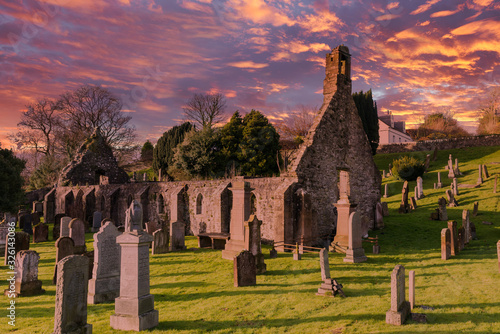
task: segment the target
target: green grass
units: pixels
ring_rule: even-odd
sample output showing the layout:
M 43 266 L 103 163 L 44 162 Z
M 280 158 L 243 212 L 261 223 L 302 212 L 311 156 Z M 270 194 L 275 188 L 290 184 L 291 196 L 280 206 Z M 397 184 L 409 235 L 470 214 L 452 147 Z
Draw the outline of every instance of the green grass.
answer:
M 418 209 L 409 214 L 397 214 L 403 182 L 389 178 L 382 181 L 389 184 L 390 197 L 383 200 L 389 203 L 390 216 L 384 218 L 385 229 L 369 233 L 380 238 L 381 254 L 373 255 L 369 244 L 364 246 L 369 261 L 358 264 L 343 263 L 343 254 L 330 254 L 331 275 L 342 284 L 347 298 L 315 296 L 315 292 L 321 283 L 318 255 L 312 254 L 304 255 L 301 261 L 293 261 L 291 254 L 280 253 L 278 259 L 268 259 L 269 248 L 264 247 L 268 272 L 257 277 L 257 286 L 237 288 L 233 287 L 232 261 L 222 260 L 220 251 L 191 249 L 181 252 L 151 256 L 151 292 L 155 297 L 155 308 L 159 310 L 160 324 L 150 333 L 434 333 L 500 333 L 500 276 L 495 244 L 500 239 L 499 194 L 492 194 L 494 175 L 500 173 L 500 156 L 500 147 L 484 147 L 439 152 L 437 162 L 431 162 L 430 171 L 423 176 L 425 198 L 418 200 Z M 447 223 L 428 219 L 445 189 L 433 190 L 433 183 L 437 181 L 437 171 L 441 171 L 442 181 L 447 188 L 450 182 L 444 169 L 450 152 L 459 159 L 459 168 L 465 175 L 459 178 L 459 183 L 475 184 L 477 177 L 477 164 L 487 163 L 490 176 L 479 189 L 460 189 L 459 207 L 448 209 L 449 218 L 457 221 L 460 227 L 462 210 L 466 208 L 472 211 L 473 202 L 479 200 L 479 215 L 470 219 L 476 224 L 478 239 L 473 241 L 457 256 L 445 261 L 440 260 L 440 231 Z M 51 333 L 53 329 L 55 286 L 51 284 L 54 264 L 54 241 L 31 245 L 41 255 L 39 275 L 47 292 L 43 295 L 17 299 L 17 318 L 16 333 Z M 428 324 L 420 324 L 409 321 L 403 327 L 385 324 L 385 313 L 390 307 L 390 274 L 396 264 L 405 265 L 407 277 L 409 269 L 416 272 L 416 308 L 414 312 L 427 314 Z M 88 322 L 93 325 L 93 333 L 121 333 L 110 328 L 109 317 L 114 311 L 114 304 L 88 305 Z M 379 169 L 386 169 L 389 162 L 401 154 L 374 156 Z M 2 314 L 0 332 L 8 330 L 7 319 Z M 189 249 L 196 247 L 195 237 L 188 237 L 186 242 Z M 87 247 L 92 248 L 92 235 L 87 233 Z M 7 307 L 8 297 L 1 297 L 0 304 Z M 434 310 L 422 310 L 419 305 L 431 306 Z M 481 221 L 490 221 L 495 225 L 483 225 Z M 416 152 L 424 159 L 427 152 Z M 415 186 L 416 182 L 410 182 L 410 191 Z

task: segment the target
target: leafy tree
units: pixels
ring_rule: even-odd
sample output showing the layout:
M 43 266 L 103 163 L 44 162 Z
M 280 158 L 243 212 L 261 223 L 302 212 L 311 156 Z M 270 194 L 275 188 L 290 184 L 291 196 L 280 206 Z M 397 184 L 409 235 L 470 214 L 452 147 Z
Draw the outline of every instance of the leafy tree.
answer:
M 174 156 L 174 149 L 177 145 L 183 141 L 185 136 L 187 132 L 191 131 L 193 128 L 192 123 L 186 122 L 179 126 L 175 126 L 171 129 L 163 134 L 158 140 L 154 148 L 153 153 L 153 168 L 156 174 L 160 169 L 165 173 L 168 171 L 169 167 L 172 163 Z
M 144 143 L 144 144 L 141 150 L 141 160 L 146 162 L 148 161 L 152 161 L 153 159 L 153 155 L 154 147 L 152 143 L 148 140 Z
M 468 132 L 458 125 L 458 121 L 454 118 L 452 113 L 448 111 L 449 112 L 436 112 L 429 114 L 424 117 L 424 122 L 418 126 L 417 131 L 417 140 L 437 139 L 452 138 L 467 136 L 471 135 Z
M 481 135 L 492 134 L 500 134 L 500 87 L 495 87 L 490 91 L 488 95 L 482 103 L 479 113 L 479 123 L 477 133 Z
M 237 110 L 233 115 L 230 120 L 221 130 L 221 153 L 224 157 L 227 170 L 239 168 L 240 164 L 240 160 L 239 156 L 241 153 L 240 144 L 242 141 L 244 125 L 243 124 L 243 119 Z
M 35 190 L 54 185 L 57 181 L 58 173 L 62 166 L 54 157 L 50 156 L 46 156 L 41 162 L 37 169 L 35 169 L 29 178 L 28 187 L 27 187 L 29 191 Z
M 186 119 L 192 122 L 196 125 L 199 125 L 199 128 L 202 129 L 207 126 L 210 127 L 214 124 L 221 122 L 224 116 L 226 105 L 226 101 L 224 95 L 219 93 L 215 94 L 195 94 L 192 98 L 188 100 L 186 107 L 183 108 Z
M 0 149 L 0 211 L 5 212 L 16 212 L 19 205 L 22 204 L 24 197 L 24 192 L 22 188 L 23 184 L 23 179 L 20 174 L 25 167 L 25 162 L 22 160 L 15 157 L 12 151 L 7 149 Z
M 370 90 L 366 92 L 361 91 L 353 94 L 353 98 L 357 108 L 360 117 L 362 121 L 364 130 L 367 135 L 370 144 L 372 149 L 372 154 L 375 155 L 379 144 L 379 131 L 378 118 L 377 105 L 372 96 L 372 92 L 370 88 Z

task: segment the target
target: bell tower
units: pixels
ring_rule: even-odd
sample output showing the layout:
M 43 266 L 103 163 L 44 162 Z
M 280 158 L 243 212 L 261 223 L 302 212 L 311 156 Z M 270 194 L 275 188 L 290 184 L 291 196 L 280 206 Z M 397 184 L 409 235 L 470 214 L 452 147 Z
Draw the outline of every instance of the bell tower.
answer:
M 332 50 L 331 53 L 327 54 L 325 68 L 326 76 L 324 80 L 324 90 L 323 88 L 324 99 L 323 103 L 329 103 L 332 97 L 339 88 L 348 89 L 351 94 L 351 56 L 348 47 L 341 45 Z

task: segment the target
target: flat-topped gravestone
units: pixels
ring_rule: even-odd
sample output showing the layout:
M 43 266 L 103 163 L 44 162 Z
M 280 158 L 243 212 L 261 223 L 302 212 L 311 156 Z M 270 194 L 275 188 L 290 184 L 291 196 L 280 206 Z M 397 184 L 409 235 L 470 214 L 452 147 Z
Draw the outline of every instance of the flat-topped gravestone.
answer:
M 459 250 L 458 241 L 458 237 L 457 222 L 455 221 L 448 221 L 448 229 L 450 230 L 451 238 L 451 254 L 452 256 L 456 256 L 458 254 Z
M 92 334 L 92 325 L 87 324 L 87 299 L 88 271 L 89 261 L 86 256 L 72 255 L 60 260 L 57 280 L 54 325 L 54 334 L 72 333 L 85 334 Z
M 390 310 L 386 314 L 386 323 L 394 325 L 400 325 L 404 324 L 406 320 L 410 313 L 410 306 L 409 302 L 405 300 L 405 268 L 401 265 L 396 265 L 391 275 L 391 306 Z
M 104 226 L 100 228 L 99 232 L 94 234 L 94 255 L 92 277 L 89 282 L 88 301 L 89 304 L 95 304 L 107 302 L 114 302 L 115 298 L 119 296 L 120 288 L 120 246 L 116 241 L 117 237 L 122 234 L 117 229 L 112 222 L 107 222 Z
M 38 278 L 38 269 L 39 257 L 38 253 L 32 250 L 23 250 L 16 254 L 15 269 L 15 297 L 21 297 L 41 294 L 45 292 L 42 288 L 42 282 Z M 6 296 L 12 292 L 8 289 L 5 292 Z
M 60 224 L 60 237 L 68 237 L 70 236 L 69 225 L 72 219 L 71 217 L 65 216 L 63 217 L 61 217 Z
M 349 218 L 349 238 L 348 247 L 346 251 L 346 257 L 342 260 L 345 262 L 357 263 L 367 261 L 364 250 L 362 246 L 362 238 L 361 225 L 360 214 L 357 212 L 352 212 Z
M 77 218 L 73 219 L 72 219 L 69 225 L 69 235 L 72 240 L 73 238 L 74 244 L 74 254 L 82 254 L 86 252 L 85 235 L 85 225 L 83 221 Z
M 436 186 L 437 189 L 442 188 L 441 175 L 439 171 L 437 174 L 438 178 L 438 180 Z
M 102 219 L 102 213 L 99 211 L 95 211 L 93 214 L 92 228 L 92 232 L 96 232 L 100 230 Z
M 15 262 L 17 253 L 23 250 L 29 250 L 30 246 L 30 235 L 24 232 L 15 232 L 15 234 L 12 241 L 12 233 L 9 242 L 9 234 L 6 235 L 6 241 L 4 265 L 15 265 Z M 8 247 L 7 245 L 12 242 L 14 241 L 14 249 Z
M 172 222 L 170 225 L 170 251 L 175 251 L 184 250 L 186 249 L 185 242 L 185 224 L 181 222 Z
M 251 286 L 256 285 L 256 272 L 255 257 L 250 251 L 244 250 L 239 255 L 234 257 L 233 263 L 234 281 L 234 286 L 236 287 Z
M 159 254 L 167 253 L 169 250 L 169 232 L 167 228 L 163 227 L 153 232 L 152 253 L 152 255 Z
M 32 216 L 30 213 L 24 213 L 26 214 L 22 214 L 19 219 L 20 221 L 20 225 L 22 226 L 23 232 L 27 233 L 30 235 L 34 234 L 33 233 L 32 226 L 33 221 Z
M 329 296 L 333 297 L 339 294 L 344 297 L 346 296 L 342 290 L 342 285 L 335 280 L 331 278 L 330 273 L 329 263 L 328 256 L 328 249 L 324 248 L 320 251 L 320 261 L 321 275 L 322 283 L 318 289 L 317 295 L 325 296 Z
M 441 259 L 443 260 L 447 260 L 450 258 L 451 254 L 451 233 L 449 229 L 444 227 L 441 231 Z
M 69 237 L 60 237 L 55 243 L 56 251 L 55 270 L 54 268 L 53 284 L 57 284 L 57 279 L 58 263 L 67 256 L 74 255 L 74 241 Z
M 49 230 L 48 226 L 42 223 L 38 223 L 40 224 L 34 226 L 33 229 L 33 242 L 35 243 L 44 242 L 48 240 Z

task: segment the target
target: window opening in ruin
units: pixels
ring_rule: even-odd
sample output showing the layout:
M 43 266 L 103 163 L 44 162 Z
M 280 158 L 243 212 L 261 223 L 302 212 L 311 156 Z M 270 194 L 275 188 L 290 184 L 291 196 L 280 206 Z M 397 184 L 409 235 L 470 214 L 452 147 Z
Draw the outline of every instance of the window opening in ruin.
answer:
M 159 194 L 157 199 L 158 213 L 159 214 L 163 214 L 165 212 L 164 207 L 164 200 L 162 194 Z
M 201 193 L 199 194 L 198 194 L 196 202 L 196 214 L 202 214 L 202 207 L 203 197 Z

